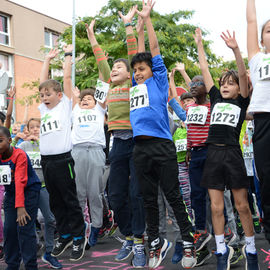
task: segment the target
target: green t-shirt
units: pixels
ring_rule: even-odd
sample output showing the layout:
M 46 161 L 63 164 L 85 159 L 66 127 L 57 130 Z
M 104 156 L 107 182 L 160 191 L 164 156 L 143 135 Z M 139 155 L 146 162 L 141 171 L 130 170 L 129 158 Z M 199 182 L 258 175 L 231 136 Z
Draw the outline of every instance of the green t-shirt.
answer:
M 175 144 L 177 153 L 177 161 L 178 163 L 186 161 L 185 160 L 186 155 L 187 139 L 187 130 L 184 128 L 178 127 L 173 136 L 173 140 Z

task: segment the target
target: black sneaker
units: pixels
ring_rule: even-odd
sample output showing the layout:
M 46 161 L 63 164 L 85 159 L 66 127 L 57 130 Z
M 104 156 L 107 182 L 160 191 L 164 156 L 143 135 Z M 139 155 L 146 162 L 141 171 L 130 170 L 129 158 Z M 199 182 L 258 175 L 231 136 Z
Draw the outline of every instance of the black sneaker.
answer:
M 253 216 L 253 221 L 254 229 L 256 233 L 261 233 L 262 230 L 260 222 L 258 217 L 256 215 L 254 218 Z
M 195 241 L 195 246 L 196 252 L 199 251 L 211 240 L 212 236 L 213 235 L 209 234 L 206 230 L 205 232 L 198 232 L 195 234 L 194 235 L 195 240 L 194 243 Z
M 230 261 L 233 256 L 234 250 L 232 247 L 228 246 L 226 246 L 226 253 L 224 254 L 219 253 L 215 253 L 215 254 L 217 258 L 217 269 L 220 270 L 226 270 L 230 269 Z
M 204 247 L 200 250 L 201 251 L 196 252 L 197 260 L 196 266 L 200 266 L 204 264 L 205 261 L 209 259 L 212 255 L 212 252 L 211 254 L 206 246 Z
M 234 250 L 234 253 L 230 261 L 231 266 L 232 265 L 236 264 L 241 260 L 243 259 L 243 255 L 241 251 L 241 248 L 238 246 L 232 246 Z
M 85 251 L 85 247 L 87 242 L 87 238 L 86 237 L 82 237 L 82 238 L 77 240 L 73 240 L 72 250 L 71 254 L 70 261 L 76 261 L 80 260 L 83 256 Z
M 67 238 L 65 238 L 59 237 L 55 244 L 55 245 L 51 254 L 54 257 L 60 256 L 68 247 L 72 245 L 73 240 L 71 236 Z

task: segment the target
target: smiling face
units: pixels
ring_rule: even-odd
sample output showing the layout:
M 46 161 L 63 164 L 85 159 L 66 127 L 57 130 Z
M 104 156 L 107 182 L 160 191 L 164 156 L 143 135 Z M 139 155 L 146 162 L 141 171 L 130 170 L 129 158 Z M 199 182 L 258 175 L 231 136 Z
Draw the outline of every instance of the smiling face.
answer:
M 226 78 L 223 77 L 220 82 L 220 92 L 221 96 L 225 99 L 236 99 L 238 96 L 240 92 L 240 90 L 239 86 L 235 80 L 234 80 L 232 76 L 230 76 Z
M 112 83 L 117 84 L 119 85 L 123 83 L 127 80 L 130 79 L 130 73 L 127 69 L 127 67 L 125 63 L 121 61 L 114 63 L 114 64 L 112 68 L 110 76 Z
M 195 102 L 194 98 L 186 98 L 182 100 L 183 105 L 183 109 L 186 110 L 187 105 L 195 103 Z
M 91 95 L 85 95 L 81 100 L 79 105 L 81 109 L 93 109 L 95 107 L 96 103 L 96 102 L 93 96 Z
M 55 107 L 60 101 L 62 97 L 62 92 L 57 92 L 53 90 L 53 88 L 49 87 L 51 88 L 42 88 L 40 91 L 40 96 L 41 102 L 45 104 L 48 109 L 51 109 Z
M 134 78 L 137 84 L 142 84 L 148 79 L 152 77 L 153 75 L 152 69 L 148 66 L 146 62 L 138 62 L 136 63 L 135 63 L 133 68 L 134 74 Z
M 39 137 L 40 129 L 40 121 L 33 119 L 34 120 L 30 120 L 28 124 L 28 129 L 30 134 L 35 136 L 38 137 Z
M 206 96 L 207 93 L 205 85 L 201 76 L 195 76 L 192 80 L 189 85 L 190 85 L 190 91 L 193 97 L 197 97 Z

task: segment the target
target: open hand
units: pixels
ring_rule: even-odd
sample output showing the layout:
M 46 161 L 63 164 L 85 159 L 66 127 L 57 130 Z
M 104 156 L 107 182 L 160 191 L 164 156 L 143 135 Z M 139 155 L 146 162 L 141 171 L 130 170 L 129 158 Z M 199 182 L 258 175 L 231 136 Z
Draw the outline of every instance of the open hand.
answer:
M 10 98 L 14 98 L 14 97 L 16 93 L 16 87 L 14 86 L 12 87 L 11 87 L 7 93 Z
M 27 212 L 25 208 L 26 207 L 18 207 L 17 210 L 17 219 L 16 221 L 18 222 L 19 226 L 23 226 L 27 224 L 28 220 L 27 222 L 27 217 L 30 221 L 31 219 L 31 218 Z
M 227 34 L 223 32 L 222 31 L 221 37 L 225 42 L 228 47 L 232 49 L 236 49 L 238 46 L 237 42 L 235 38 L 235 31 L 233 31 L 233 35 L 232 37 L 230 33 L 227 29 Z
M 58 49 L 54 48 L 53 47 L 45 57 L 47 59 L 52 60 L 53 59 L 58 55 L 59 51 Z
M 150 15 L 151 11 L 155 4 L 156 3 L 151 0 L 147 0 L 147 1 L 146 5 L 144 0 L 142 2 L 143 6 L 142 11 L 140 11 L 136 10 L 137 14 L 143 18 L 143 20 L 146 20 L 149 16 L 150 18 Z
M 73 45 L 71 44 L 67 44 L 69 45 L 64 45 L 63 48 L 64 52 L 67 53 L 72 53 L 73 49 Z
M 133 18 L 135 14 L 137 9 L 137 5 L 136 5 L 132 7 L 126 15 L 123 15 L 121 11 L 118 11 L 119 16 L 120 16 L 124 23 L 125 24 L 127 23 L 131 23 Z
M 202 33 L 200 28 L 197 28 L 195 31 L 195 35 L 193 35 L 194 39 L 196 44 L 200 44 L 198 43 L 202 42 Z
M 85 25 L 88 37 L 89 39 L 91 35 L 92 37 L 94 34 L 95 19 L 93 19 L 90 24 L 89 26 L 86 22 Z

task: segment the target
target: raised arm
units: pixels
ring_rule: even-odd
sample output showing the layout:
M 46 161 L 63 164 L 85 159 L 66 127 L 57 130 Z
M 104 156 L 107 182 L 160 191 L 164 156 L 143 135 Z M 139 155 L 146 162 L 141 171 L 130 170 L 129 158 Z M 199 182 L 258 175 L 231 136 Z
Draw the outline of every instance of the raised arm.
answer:
M 232 50 L 235 56 L 236 61 L 238 70 L 239 80 L 240 92 L 241 96 L 245 98 L 248 97 L 249 93 L 248 86 L 248 78 L 247 73 L 243 59 L 241 55 L 241 53 L 236 40 L 235 37 L 235 32 L 233 32 L 233 36 L 232 37 L 229 31 L 227 31 L 227 34 L 223 32 L 222 33 L 221 37 L 225 42 L 228 47 Z
M 174 69 L 178 71 L 179 71 L 183 78 L 187 86 L 188 90 L 190 90 L 190 85 L 189 85 L 191 81 L 191 80 L 187 73 L 186 74 L 185 65 L 184 63 L 176 63 L 176 67 Z
M 72 69 L 72 57 L 73 45 L 71 44 L 63 46 L 63 49 L 65 53 L 64 71 L 63 86 L 65 95 L 70 99 L 72 98 L 72 81 L 71 77 Z
M 200 28 L 197 28 L 195 31 L 194 39 L 197 46 L 198 50 L 199 61 L 200 67 L 203 77 L 207 92 L 209 92 L 212 87 L 214 84 L 213 80 L 208 67 L 208 62 L 207 62 L 204 50 L 202 39 L 202 33 Z
M 45 56 L 45 60 L 44 60 L 40 76 L 40 83 L 42 83 L 47 80 L 49 79 L 49 67 L 51 60 L 55 58 L 58 54 L 58 50 L 56 49 L 51 49 L 49 53 Z
M 94 31 L 95 21 L 96 20 L 92 20 L 89 26 L 87 23 L 85 25 L 87 33 L 88 38 L 92 47 L 92 49 L 96 59 L 99 71 L 102 73 L 103 78 L 105 82 L 109 82 L 110 80 L 110 73 L 111 71 L 107 61 L 107 57 L 105 54 L 105 53 L 99 45 L 96 39 Z
M 73 100 L 72 105 L 73 109 L 74 108 L 76 104 L 80 103 L 79 102 L 80 90 L 79 91 L 78 87 L 74 87 L 76 88 L 72 88 L 72 102 Z
M 5 127 L 9 129 L 11 125 L 11 121 L 13 109 L 13 105 L 14 97 L 16 93 L 16 87 L 14 86 L 12 87 L 11 87 L 9 91 L 7 93 L 8 97 L 6 98 L 9 99 L 9 102 L 7 110 L 5 125 Z
M 29 103 L 27 100 L 25 103 L 24 117 L 23 118 L 22 125 L 26 126 L 25 125 L 27 124 L 28 120 L 29 107 Z
M 169 93 L 170 91 L 169 96 L 169 98 L 170 100 L 174 98 L 175 98 L 177 102 L 181 105 L 181 103 L 177 95 L 177 92 L 175 83 L 174 78 L 176 69 L 174 68 L 169 75 L 169 90 L 170 88 Z
M 257 22 L 256 11 L 255 0 L 247 0 L 246 14 L 247 26 L 247 46 L 248 56 L 248 60 L 251 60 L 252 57 L 259 52 L 260 52 L 258 37 L 258 31 Z
M 143 19 L 139 16 L 138 17 L 138 21 L 136 26 L 136 30 L 138 34 L 138 53 L 145 52 L 145 47 L 144 30 L 144 23 Z
M 159 46 L 155 31 L 154 30 L 150 16 L 151 11 L 155 3 L 150 0 L 147 1 L 147 4 L 145 4 L 144 0 L 143 1 L 143 7 L 142 11 L 139 11 L 137 10 L 138 15 L 141 16 L 146 26 L 146 27 L 148 34 L 150 50 L 152 57 L 156 57 L 155 56 L 160 54 Z

